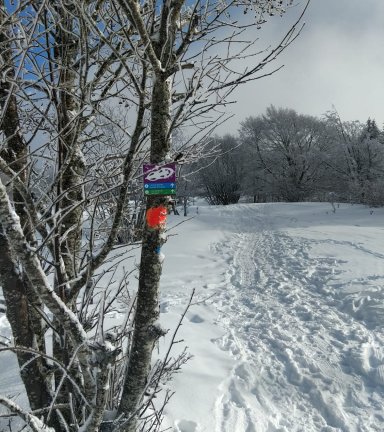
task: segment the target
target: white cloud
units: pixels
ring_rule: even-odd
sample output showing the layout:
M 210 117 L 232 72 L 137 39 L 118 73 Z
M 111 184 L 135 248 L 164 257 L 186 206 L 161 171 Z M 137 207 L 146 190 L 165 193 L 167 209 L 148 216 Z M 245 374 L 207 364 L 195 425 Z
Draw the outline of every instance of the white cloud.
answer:
M 334 104 L 343 119 L 366 121 L 367 117 L 375 118 L 381 126 L 384 119 L 384 56 L 382 45 L 384 38 L 384 28 L 381 21 L 384 11 L 384 3 L 371 0 L 364 2 L 345 0 L 313 0 L 306 18 L 306 25 L 301 35 L 276 61 L 273 66 L 285 64 L 284 68 L 273 76 L 241 86 L 232 95 L 238 102 L 234 111 L 236 116 L 219 129 L 219 133 L 236 132 L 240 121 L 250 115 L 257 115 L 263 113 L 268 105 L 273 104 L 277 106 L 293 108 L 302 113 L 320 116 Z M 280 20 L 277 16 L 260 31 L 260 38 L 264 45 L 278 41 L 288 28 L 294 17 L 298 15 L 300 6 L 296 10 Z

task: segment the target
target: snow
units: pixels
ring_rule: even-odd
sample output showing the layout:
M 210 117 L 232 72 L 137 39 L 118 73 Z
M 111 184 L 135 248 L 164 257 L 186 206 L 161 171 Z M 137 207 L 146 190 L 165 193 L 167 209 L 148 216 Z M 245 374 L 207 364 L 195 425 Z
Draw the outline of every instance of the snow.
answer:
M 382 330 L 384 285 L 384 210 L 340 203 L 334 214 L 329 203 L 302 203 L 242 204 L 220 207 L 208 206 L 199 201 L 197 207 L 190 207 L 190 215 L 196 218 L 176 227 L 162 249 L 168 258 L 164 261 L 161 284 L 160 325 L 170 331 L 159 343 L 157 356 L 162 357 L 168 348 L 171 337 L 190 296 L 192 289 L 196 289 L 195 304 L 189 310 L 176 338 L 186 341 L 175 345 L 173 356 L 182 351 L 186 345 L 193 357 L 167 385 L 176 392 L 164 411 L 165 417 L 161 430 L 170 427 L 171 432 L 372 432 L 384 430 L 384 335 Z M 3 394 L 20 394 L 20 383 L 11 353 L 2 353 L 0 389 Z M 125 320 L 127 314 L 123 311 L 105 316 L 104 330 Z M 182 216 L 169 215 L 167 229 L 184 220 Z M 131 290 L 137 289 L 137 281 L 132 274 L 130 281 Z M 0 316 L 0 324 L 6 332 L 6 323 Z M 24 406 L 22 396 L 18 396 L 17 403 Z M 161 404 L 161 397 L 154 400 Z
M 204 207 L 199 202 L 199 214 L 191 221 L 176 228 L 179 236 L 171 238 L 165 247 L 167 259 L 163 266 L 161 317 L 166 327 L 173 326 L 192 288 L 196 289 L 198 301 L 217 292 L 214 297 L 190 309 L 179 336 L 184 339 L 194 357 L 174 379 L 170 385 L 177 393 L 165 410 L 166 417 L 163 426 L 175 432 L 283 432 L 378 431 L 384 429 L 383 382 L 384 375 L 383 294 L 384 269 L 383 224 L 383 209 L 374 209 L 342 203 L 333 214 L 330 204 L 308 203 L 241 204 L 223 207 Z M 172 215 L 174 221 L 181 219 Z
M 161 252 L 159 252 L 158 257 L 159 262 L 162 263 L 163 263 L 165 259 L 165 255 Z

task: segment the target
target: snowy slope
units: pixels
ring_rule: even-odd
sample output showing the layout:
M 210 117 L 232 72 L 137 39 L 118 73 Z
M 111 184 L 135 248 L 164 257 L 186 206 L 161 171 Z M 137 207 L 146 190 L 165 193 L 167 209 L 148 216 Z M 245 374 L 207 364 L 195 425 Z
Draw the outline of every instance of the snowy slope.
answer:
M 341 204 L 334 214 L 330 205 L 318 203 L 284 204 L 244 204 L 222 207 L 200 205 L 189 210 L 193 219 L 170 230 L 171 237 L 163 248 L 165 258 L 161 288 L 161 321 L 163 326 L 171 329 L 175 327 L 194 287 L 198 301 L 214 296 L 190 309 L 178 335 L 186 341 L 175 346 L 174 355 L 187 345 L 194 357 L 168 385 L 177 393 L 166 408 L 163 428 L 175 432 L 359 432 L 384 431 L 384 336 L 383 332 L 384 260 L 384 210 Z M 14 363 L 10 354 L 1 358 L 0 392 L 19 394 L 22 386 L 15 373 Z M 159 356 L 168 348 L 171 332 L 159 344 Z M 111 326 L 123 318 L 123 312 L 106 317 Z M 186 219 L 181 216 L 170 215 L 168 228 Z M 0 324 L 4 334 L 6 323 L 2 318 Z M 126 268 L 133 263 L 131 259 L 125 263 Z M 132 276 L 132 288 L 138 283 Z M 19 403 L 25 399 L 20 394 Z
M 194 306 L 183 329 L 183 334 L 195 358 L 172 384 L 177 393 L 173 402 L 168 408 L 165 426 L 171 426 L 174 431 L 257 432 L 384 431 L 383 387 L 384 383 L 383 287 L 384 275 L 384 236 L 383 211 L 343 204 L 333 213 L 330 204 L 300 204 L 247 204 L 224 207 L 203 207 L 193 221 L 180 227 L 179 236 L 171 239 L 165 248 L 166 258 L 163 283 L 164 305 L 179 304 L 191 287 L 196 287 L 199 296 L 218 294 L 208 304 Z M 165 307 L 164 321 L 171 323 L 172 307 Z

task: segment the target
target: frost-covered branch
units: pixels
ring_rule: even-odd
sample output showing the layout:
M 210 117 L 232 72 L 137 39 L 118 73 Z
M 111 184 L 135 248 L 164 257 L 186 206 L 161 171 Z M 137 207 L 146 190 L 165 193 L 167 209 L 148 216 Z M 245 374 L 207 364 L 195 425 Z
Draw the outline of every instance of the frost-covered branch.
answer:
M 24 420 L 27 425 L 31 428 L 33 432 L 55 432 L 54 428 L 49 427 L 35 415 L 28 413 L 22 410 L 23 409 L 11 400 L 5 397 L 0 395 L 0 403 L 7 408 L 12 412 Z

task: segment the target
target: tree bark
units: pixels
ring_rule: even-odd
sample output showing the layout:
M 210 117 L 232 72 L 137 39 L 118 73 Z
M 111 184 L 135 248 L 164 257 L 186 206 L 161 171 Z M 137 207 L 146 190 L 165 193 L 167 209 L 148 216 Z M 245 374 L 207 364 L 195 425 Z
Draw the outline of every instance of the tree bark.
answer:
M 19 268 L 0 224 L 0 283 L 2 287 L 7 309 L 6 315 L 11 327 L 14 338 L 14 346 L 33 347 L 37 345 L 29 313 L 30 307 L 26 294 L 25 284 L 20 274 Z M 25 387 L 30 405 L 32 410 L 36 410 L 49 406 L 52 400 L 50 389 L 49 379 L 47 375 L 49 372 L 49 366 L 44 359 L 40 357 L 30 362 L 27 366 L 22 369 L 21 377 Z M 17 357 L 20 369 L 26 363 L 32 359 L 35 355 L 25 352 L 17 351 Z M 55 430 L 59 430 L 59 423 L 55 413 L 54 413 L 48 426 L 53 426 Z
M 126 373 L 122 397 L 119 408 L 119 414 L 123 413 L 127 417 L 134 413 L 143 399 L 151 366 L 152 352 L 156 341 L 160 336 L 155 325 L 160 316 L 159 305 L 159 295 L 160 279 L 162 272 L 162 264 L 160 260 L 160 251 L 165 241 L 165 223 L 150 227 L 146 221 L 143 231 L 137 309 L 135 319 L 135 327 L 129 360 Z M 151 135 L 151 163 L 156 164 L 163 162 L 170 149 L 171 141 L 168 135 L 171 118 L 171 79 L 158 77 L 153 87 L 152 100 Z M 149 197 L 147 199 L 146 211 L 157 208 L 165 208 L 168 214 L 172 207 L 172 201 L 169 196 Z M 125 431 L 132 432 L 136 430 L 137 421 L 135 416 L 125 427 Z
M 38 297 L 26 276 L 21 273 L 16 259 L 0 224 L 0 280 L 5 300 L 7 310 L 6 315 L 11 326 L 15 346 L 34 347 L 45 352 L 44 327 L 41 318 L 33 306 L 37 306 L 41 303 Z M 7 139 L 7 147 L 1 150 L 1 155 L 12 170 L 19 173 L 19 177 L 26 185 L 27 177 L 27 170 L 22 171 L 26 164 L 28 148 L 25 144 L 20 128 L 17 102 L 11 83 L 14 79 L 14 70 L 10 67 L 6 73 L 12 77 L 10 81 L 2 80 L 0 84 L 0 107 L 5 110 L 3 123 L 0 128 Z M 31 408 L 35 410 L 48 406 L 52 400 L 50 390 L 48 374 L 49 366 L 43 358 L 37 358 L 22 369 L 21 377 L 25 387 Z M 34 246 L 36 239 L 32 233 L 31 224 L 24 207 L 24 201 L 18 190 L 14 186 L 12 192 L 15 205 L 15 210 L 19 217 L 30 244 Z M 12 52 L 6 27 L 0 30 L 0 41 L 3 46 L 2 61 L 6 64 L 11 64 L 11 58 Z M 18 351 L 17 357 L 20 368 L 34 356 L 29 353 Z M 59 423 L 55 413 L 48 424 L 58 429 Z M 0 22 L 4 19 L 4 2 L 0 1 Z

